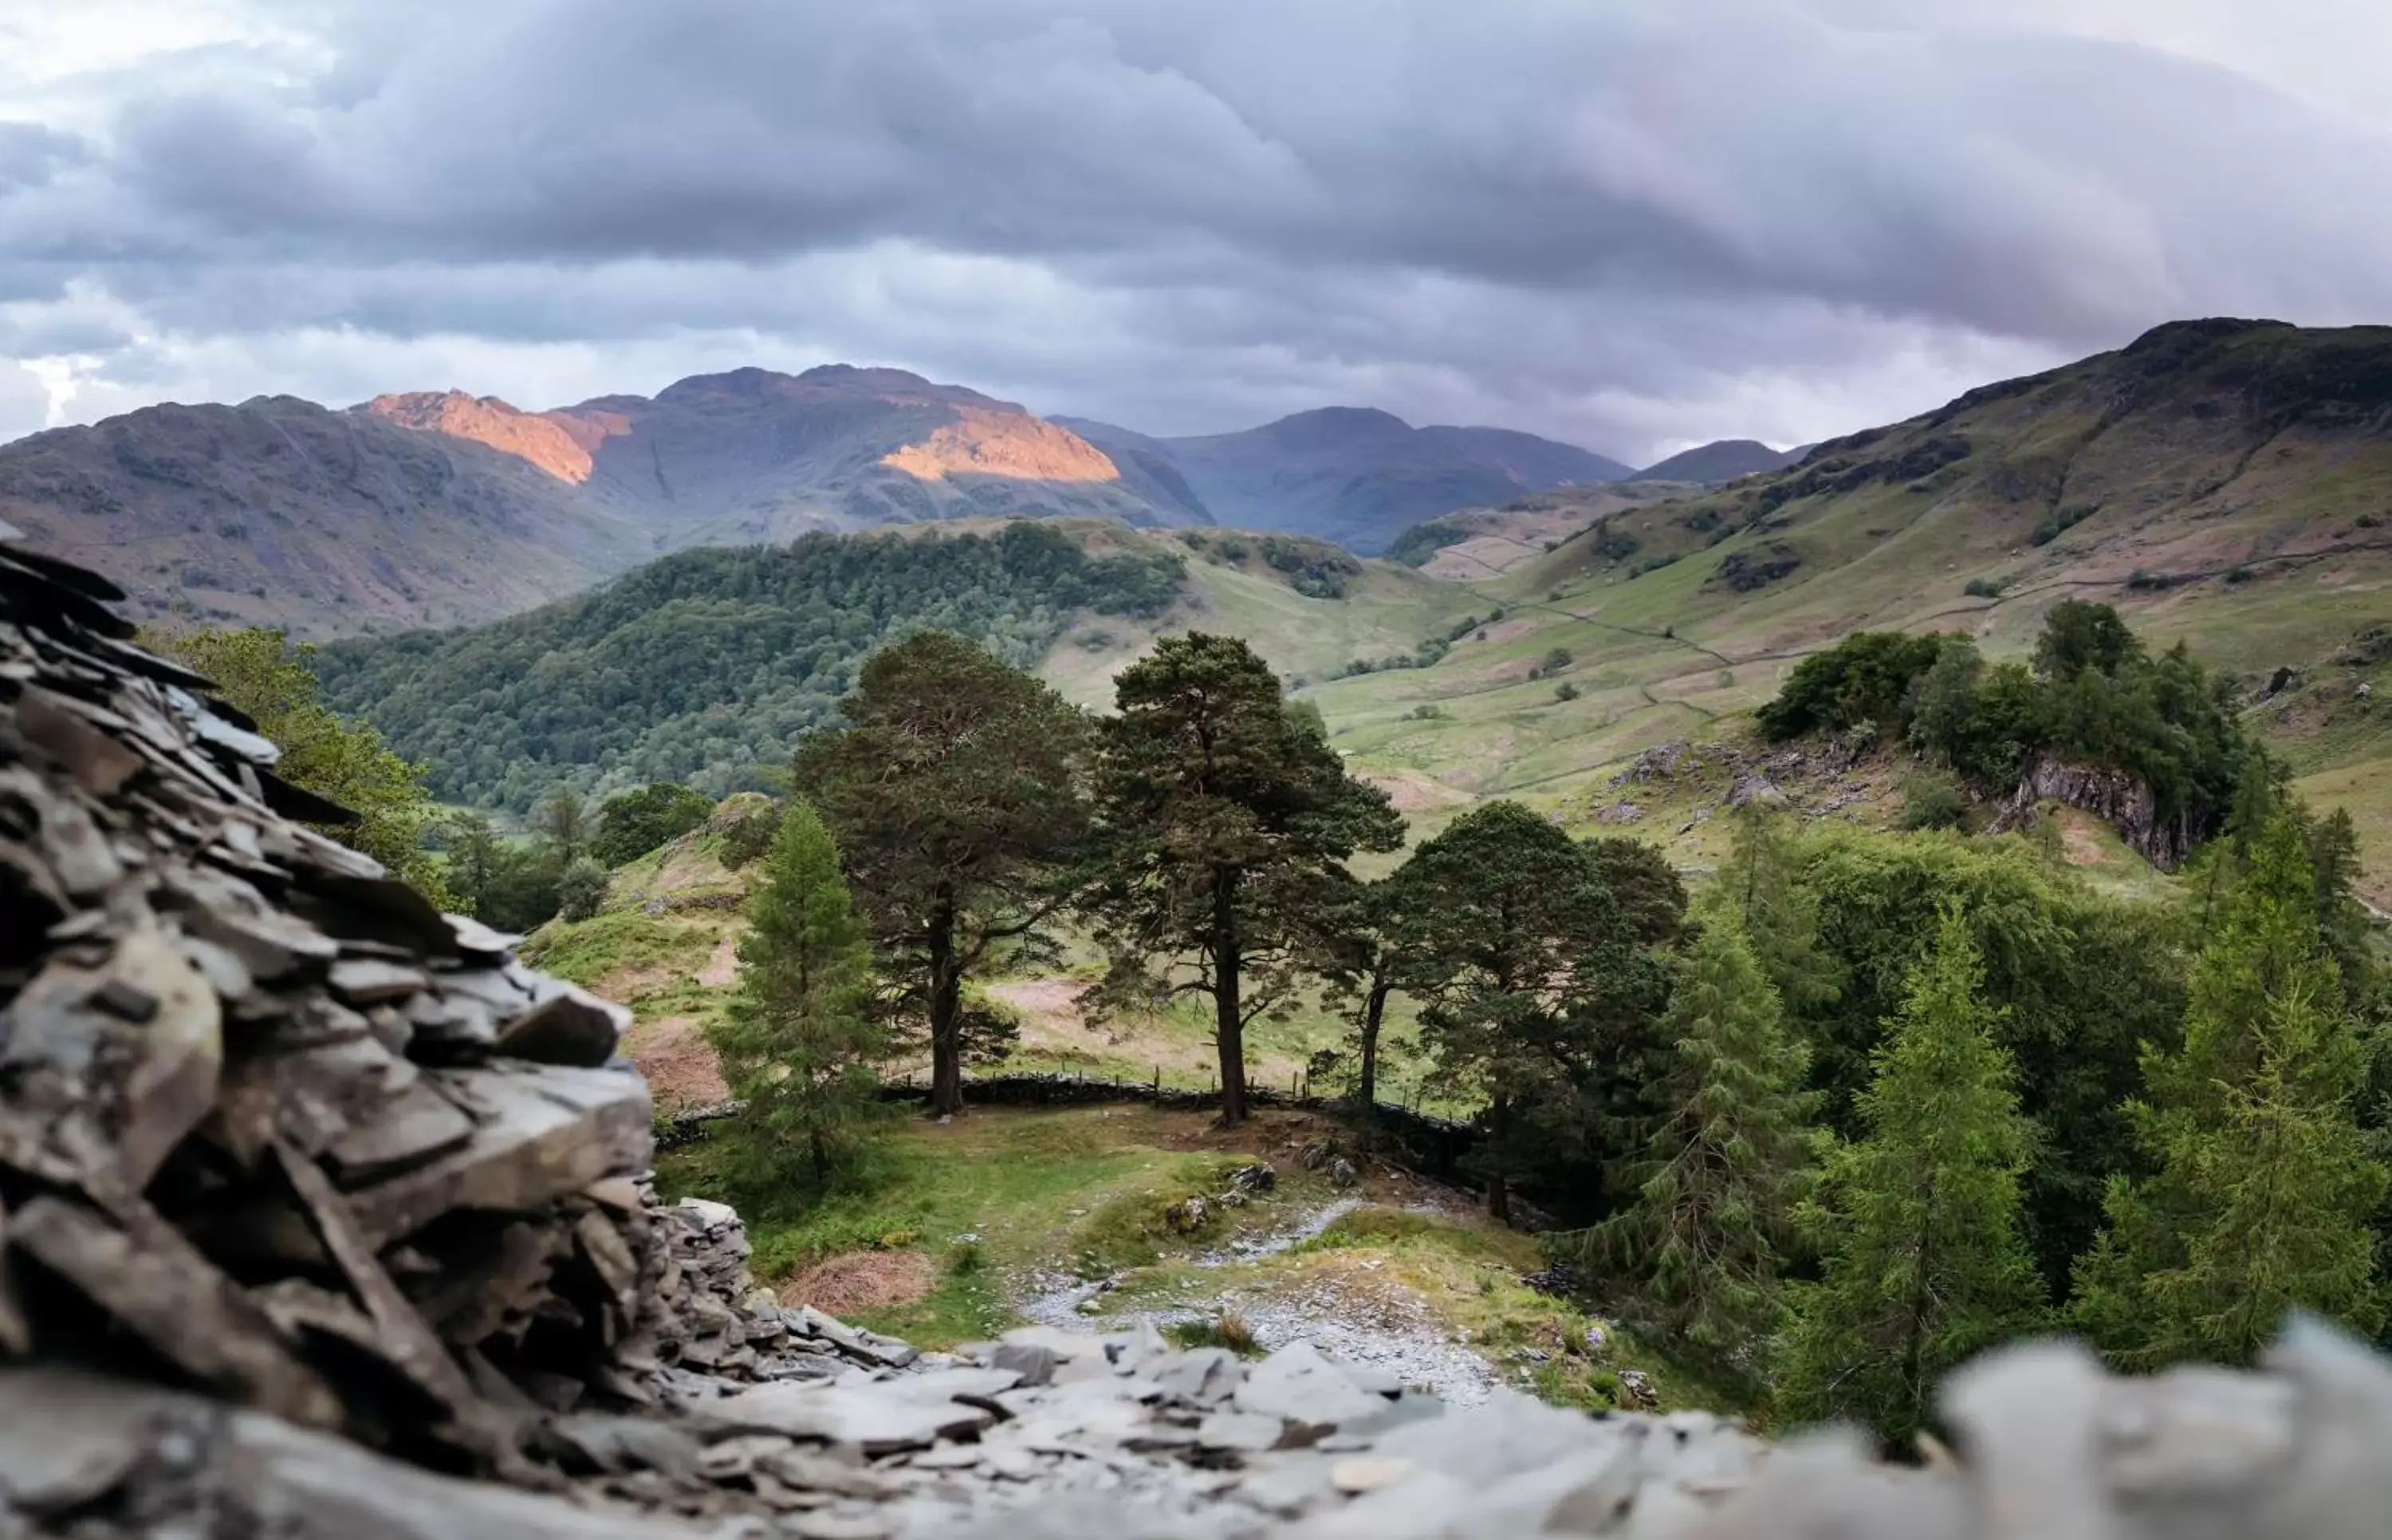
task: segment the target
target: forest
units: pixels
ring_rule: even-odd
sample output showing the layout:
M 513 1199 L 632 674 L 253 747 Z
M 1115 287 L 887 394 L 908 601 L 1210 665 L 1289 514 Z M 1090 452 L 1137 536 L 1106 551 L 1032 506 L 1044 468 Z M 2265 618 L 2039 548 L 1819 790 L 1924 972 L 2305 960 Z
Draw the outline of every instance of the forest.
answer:
M 1327 1002 L 1349 1022 L 1348 1044 L 1317 1065 L 1366 1136 L 1377 1118 L 1376 1066 L 1393 998 L 1407 998 L 1440 1084 L 1477 1113 L 1465 1171 L 1493 1213 L 1539 1229 L 1554 1262 L 1590 1300 L 1780 1418 L 1854 1417 L 1901 1442 L 1926 1426 L 1936 1378 L 1987 1343 L 2049 1328 L 2080 1332 L 2121 1366 L 2249 1358 L 2295 1308 L 2384 1334 L 2392 1190 L 2386 974 L 2352 887 L 2356 847 L 2347 818 L 2313 815 L 2189 655 L 2151 656 L 2111 611 L 2060 605 L 2028 664 L 1987 669 L 1952 640 L 1858 637 L 1795 669 L 1762 731 L 1899 733 L 1900 751 L 1992 781 L 1976 722 L 2000 742 L 2177 776 L 2172 803 L 2205 835 L 2160 899 L 2099 891 L 2035 835 L 1822 829 L 1747 806 L 1726 861 L 1691 888 L 1655 847 L 1629 837 L 1579 838 L 1519 802 L 1482 801 L 1413 846 L 1385 794 L 1348 772 L 1320 719 L 1242 640 L 1173 635 L 1118 676 L 1112 713 L 1082 712 L 1001 653 L 963 635 L 923 629 L 866 653 L 832 717 L 791 737 L 785 797 L 741 817 L 739 859 L 759 861 L 734 1004 L 708 1032 L 740 1110 L 724 1138 L 739 1182 L 783 1194 L 833 1189 L 875 1138 L 879 1068 L 901 1051 L 929 1053 L 933 1116 L 968 1106 L 967 1065 L 995 1051 L 1005 1028 L 973 1006 L 976 982 L 1049 961 L 1067 940 L 1098 947 L 1109 964 L 1085 999 L 1092 1014 L 1191 997 L 1213 1023 L 1224 1123 L 1247 1116 L 1246 1045 L 1293 1009 Z M 486 858 L 534 866 L 566 915 L 594 910 L 611 861 L 710 818 L 705 795 L 661 783 L 588 805 L 553 787 L 529 847 L 450 833 L 437 871 L 454 897 L 486 906 L 514 901 Z M 1402 853 L 1380 877 L 1357 876 L 1356 857 Z
M 1009 662 L 1027 666 L 1045 654 L 1076 611 L 1149 618 L 1166 611 L 1181 590 L 1179 561 L 1160 555 L 1090 556 L 1069 535 L 1027 520 L 988 535 L 804 537 L 788 545 L 687 550 L 647 564 L 591 593 L 486 627 L 331 642 L 312 659 L 328 705 L 344 715 L 367 716 L 397 753 L 427 767 L 432 791 L 446 802 L 521 814 L 561 783 L 584 792 L 679 781 L 712 796 L 763 786 L 796 736 L 831 718 L 871 651 L 911 631 L 934 628 L 969 638 Z

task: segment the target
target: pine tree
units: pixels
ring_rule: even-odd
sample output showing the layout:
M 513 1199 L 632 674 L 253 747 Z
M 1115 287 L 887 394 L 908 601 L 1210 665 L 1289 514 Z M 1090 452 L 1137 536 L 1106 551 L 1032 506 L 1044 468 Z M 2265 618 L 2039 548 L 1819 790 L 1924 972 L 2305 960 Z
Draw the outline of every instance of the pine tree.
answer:
M 840 704 L 848 725 L 810 734 L 796 755 L 793 782 L 834 828 L 887 976 L 904 988 L 903 1004 L 927 1023 L 932 1062 L 931 1117 L 962 1111 L 964 1059 L 992 1048 L 994 1022 L 966 1005 L 964 984 L 1002 958 L 1019 966 L 1054 956 L 1047 936 L 1074 888 L 1072 869 L 1089 827 L 1087 800 L 1081 783 L 1091 738 L 1085 715 L 1039 680 L 958 636 L 930 630 L 877 653 L 864 665 L 855 692 Z
M 1654 964 L 1639 951 L 1592 856 L 1545 818 L 1515 801 L 1499 800 L 1476 806 L 1420 847 L 1393 878 L 1413 952 L 1407 970 L 1421 1000 L 1422 1035 L 1449 1087 L 1485 1101 L 1485 1135 L 1472 1154 L 1487 1179 L 1489 1211 L 1508 1219 L 1510 1185 L 1548 1161 L 1557 1133 L 1584 1146 L 1596 1140 L 1606 1111 L 1595 1091 L 1603 1058 L 1619 1055 L 1618 1003 Z
M 2320 942 L 2312 858 L 2296 812 L 2279 807 L 2253 839 L 2247 871 L 2230 887 L 2216 933 L 2194 964 L 2180 1048 L 2145 1053 L 2146 1099 L 2127 1107 L 2139 1143 L 2158 1170 L 2144 1181 L 2113 1180 L 2105 1204 L 2110 1227 L 2077 1269 L 2077 1322 L 2121 1364 L 2142 1368 L 2192 1357 L 2247 1362 L 2293 1308 L 2321 1312 L 2364 1331 L 2382 1322 L 2385 1307 L 2373 1276 L 2369 1220 L 2386 1191 L 2387 1174 L 2356 1120 L 2356 1104 L 2367 1073 L 2365 1048 L 2347 1013 L 2334 963 Z
M 2042 1289 L 2022 1234 L 2020 1175 L 2027 1161 L 2032 1126 L 2018 1112 L 2010 1061 L 1992 1036 L 2000 1013 L 1983 1000 L 1982 959 L 1959 912 L 1945 909 L 1933 950 L 1909 978 L 1905 1005 L 1875 1055 L 1875 1079 L 1859 1104 L 1866 1137 L 1829 1158 L 1825 1200 L 1806 1214 L 1825 1253 L 1823 1279 L 1794 1291 L 1794 1320 L 1785 1346 L 1780 1405 L 1798 1420 L 1846 1416 L 1870 1422 L 1890 1439 L 1903 1440 L 1921 1427 L 1937 1376 L 1981 1347 L 2038 1322 Z
M 1242 639 L 1194 632 L 1163 639 L 1151 654 L 1124 669 L 1116 679 L 1117 714 L 1099 722 L 1095 796 L 1108 873 L 1087 896 L 1087 911 L 1114 964 L 1106 993 L 1112 999 L 1202 993 L 1212 1003 L 1225 1126 L 1246 1117 L 1243 1038 L 1254 1022 L 1293 1008 L 1322 951 L 1321 931 L 1352 880 L 1343 863 L 1358 850 L 1387 851 L 1402 845 L 1403 824 L 1384 793 L 1351 776 L 1312 717 L 1288 711 L 1279 677 Z
M 1666 1328 L 1714 1362 L 1750 1365 L 1780 1326 L 1782 1270 L 1795 1240 L 1795 1210 L 1812 1184 L 1820 1141 L 1809 1119 L 1817 1097 L 1801 1091 L 1808 1053 L 1784 1028 L 1775 989 L 1763 975 L 1731 911 L 1709 912 L 1681 962 L 1665 1029 L 1674 1044 L 1674 1065 L 1665 1087 L 1674 1109 L 1653 1135 L 1632 1207 L 1598 1228 L 1561 1239 L 1554 1249 L 1589 1265 L 1609 1262 L 1626 1269 L 1646 1308 Z
M 1800 854 L 1786 831 L 1784 820 L 1749 802 L 1736 814 L 1730 855 L 1719 873 L 1718 889 L 1732 907 L 1755 957 L 1779 995 L 1783 1008 L 1795 1016 L 1835 1002 L 1842 992 L 1834 963 L 1819 946 L 1817 903 L 1800 883 Z
M 840 872 L 836 846 L 818 815 L 801 800 L 791 798 L 747 912 L 750 931 L 740 944 L 740 989 L 725 1016 L 708 1029 L 727 1085 L 743 1105 L 738 1143 L 742 1169 L 734 1176 L 753 1191 L 786 1184 L 802 1155 L 819 1184 L 878 1110 L 876 1066 L 888 1051 L 885 1033 L 864 1003 L 870 977 L 870 949 Z

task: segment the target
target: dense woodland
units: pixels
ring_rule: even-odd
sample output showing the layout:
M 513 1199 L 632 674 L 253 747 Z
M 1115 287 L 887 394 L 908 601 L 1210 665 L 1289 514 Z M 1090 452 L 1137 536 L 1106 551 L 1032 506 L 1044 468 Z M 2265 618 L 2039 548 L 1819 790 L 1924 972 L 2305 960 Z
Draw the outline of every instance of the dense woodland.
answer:
M 782 1190 L 834 1182 L 872 1132 L 876 1068 L 902 1045 L 928 1044 L 941 1114 L 968 1103 L 964 1066 L 1003 1034 L 968 1007 L 973 979 L 1034 964 L 1066 935 L 1094 938 L 1112 960 L 1092 1009 L 1196 996 L 1215 1022 L 1225 1122 L 1243 1118 L 1245 1042 L 1298 1004 L 1327 999 L 1349 1013 L 1351 1047 L 1320 1068 L 1348 1082 L 1357 1123 L 1371 1127 L 1387 1002 L 1406 996 L 1442 1084 L 1480 1109 L 1468 1169 L 1498 1215 L 1537 1211 L 1554 1253 L 1606 1308 L 1790 1417 L 1856 1416 L 1900 1438 L 1923 1426 L 1937 1376 L 1989 1341 L 2054 1326 L 2081 1331 L 2123 1365 L 2250 1356 L 2290 1308 L 2316 1310 L 2371 1334 L 2387 1322 L 2381 1256 L 2392 1242 L 2392 1129 L 2386 981 L 2355 897 L 2348 821 L 2313 816 L 2181 651 L 2152 659 L 2108 610 L 2060 605 L 2030 664 L 1987 668 L 1954 640 L 1860 637 L 1801 666 L 1763 716 L 1766 732 L 1900 733 L 1909 751 L 1994 788 L 2037 750 L 2168 781 L 2168 805 L 2206 835 L 2164 900 L 2097 892 L 2034 834 L 1813 832 L 1754 808 L 1739 809 L 1731 858 L 1692 894 L 1655 848 L 1630 838 L 1579 839 L 1518 802 L 1476 805 L 1369 882 L 1348 861 L 1404 846 L 1404 827 L 1382 793 L 1349 774 L 1311 710 L 1240 640 L 1173 636 L 1119 677 L 1113 712 L 1088 716 L 993 651 L 951 633 L 920 632 L 870 654 L 835 719 L 797 737 L 782 808 L 738 831 L 747 856 L 761 860 L 737 1005 L 715 1032 L 726 1079 L 745 1105 L 744 1178 Z M 568 915 L 596 906 L 609 860 L 708 818 L 705 796 L 662 783 L 588 807 L 567 787 L 540 802 L 533 844 L 494 843 Z M 514 902 L 478 856 L 474 827 L 453 828 L 442 875 L 462 898 Z
M 1033 522 L 1013 522 L 993 535 L 849 537 L 809 535 L 785 546 L 687 550 L 647 564 L 591 593 L 486 627 L 330 643 L 316 659 L 328 703 L 344 713 L 368 714 L 399 754 L 428 766 L 433 793 L 449 802 L 521 814 L 561 783 L 584 792 L 679 781 L 713 795 L 762 786 L 798 735 L 831 718 L 872 651 L 911 631 L 940 628 L 968 638 L 1016 666 L 1042 658 L 1076 611 L 1151 618 L 1167 609 L 1181 590 L 1180 561 L 1158 555 L 1090 556 L 1068 535 Z

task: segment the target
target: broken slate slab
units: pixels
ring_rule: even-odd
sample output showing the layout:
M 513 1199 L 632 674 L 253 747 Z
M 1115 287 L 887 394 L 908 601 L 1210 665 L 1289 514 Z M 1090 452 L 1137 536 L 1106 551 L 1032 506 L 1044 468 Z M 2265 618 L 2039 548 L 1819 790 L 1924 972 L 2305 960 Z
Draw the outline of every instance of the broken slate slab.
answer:
M 1308 1342 L 1298 1341 L 1280 1349 L 1252 1367 L 1231 1399 L 1235 1409 L 1280 1418 L 1317 1431 L 1385 1410 L 1386 1400 L 1359 1389 L 1346 1374 Z
M 595 1068 L 606 1065 L 615 1054 L 620 1037 L 630 1026 L 630 1012 L 571 985 L 562 985 L 533 1007 L 508 1022 L 500 1031 L 494 1050 L 500 1055 L 541 1063 Z
M 460 1209 L 517 1210 L 538 1208 L 607 1176 L 643 1168 L 651 1155 L 653 1135 L 651 1108 L 645 1082 L 633 1074 L 561 1067 L 496 1067 L 426 1072 L 451 1098 L 473 1107 L 478 1126 L 466 1145 L 418 1169 L 353 1192 L 349 1199 L 360 1229 L 376 1247 L 412 1233 L 434 1219 Z
M 430 987 L 430 977 L 417 968 L 372 957 L 345 957 L 332 965 L 328 979 L 333 990 L 353 1006 L 362 1006 L 401 1000 Z
M 1267 1452 L 1279 1446 L 1287 1428 L 1279 1417 L 1239 1411 L 1220 1410 L 1209 1414 L 1196 1429 L 1195 1443 L 1203 1449 L 1242 1454 Z
M 867 1456 L 929 1446 L 942 1438 L 959 1438 L 976 1433 L 997 1419 L 993 1411 L 951 1401 L 930 1399 L 915 1400 L 885 1393 L 885 1387 L 785 1382 L 766 1385 L 694 1409 L 695 1416 L 727 1430 L 775 1433 L 787 1437 L 858 1446 Z

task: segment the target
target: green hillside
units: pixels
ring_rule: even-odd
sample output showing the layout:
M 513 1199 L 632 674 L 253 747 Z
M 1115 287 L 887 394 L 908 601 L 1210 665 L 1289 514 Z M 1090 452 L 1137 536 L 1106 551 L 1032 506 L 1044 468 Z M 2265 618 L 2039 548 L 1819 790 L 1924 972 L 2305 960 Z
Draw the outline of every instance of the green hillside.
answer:
M 2258 323 L 2188 323 L 2053 373 L 1984 388 L 1915 421 L 1824 445 L 1800 467 L 1716 491 L 1612 512 L 1550 553 L 1485 582 L 1457 585 L 1506 617 L 1461 642 L 1436 668 L 1329 682 L 1313 692 L 1351 756 L 1381 772 L 1424 776 L 1471 796 L 1520 795 L 1576 824 L 1627 822 L 1696 865 L 1709 860 L 1709 829 L 1680 827 L 1751 779 L 1820 773 L 1751 743 L 1747 713 L 1774 693 L 1794 660 L 1856 629 L 1963 630 L 1995 659 L 2023 653 L 2052 602 L 2072 595 L 2114 602 L 2156 646 L 2181 641 L 2253 698 L 2282 669 L 2292 669 L 2297 698 L 2256 708 L 2252 720 L 2295 766 L 2314 800 L 2350 809 L 2362 828 L 2374 901 L 2392 900 L 2392 745 L 2381 699 L 2384 660 L 2362 661 L 2359 637 L 2392 615 L 2392 442 L 2377 425 L 2392 401 L 2392 328 L 2319 332 Z M 1885 765 L 1827 777 L 1806 804 L 1850 816 L 1881 815 L 1899 786 Z M 1707 779 L 1668 776 L 1612 783 L 1643 752 L 1683 741 L 1716 744 Z M 1570 663 L 1530 679 L 1558 648 Z
M 2392 441 L 2378 425 L 2392 404 L 2392 328 L 2316 332 L 2262 323 L 2199 322 L 2164 328 L 2117 354 L 1977 391 L 1913 421 L 1823 445 L 1798 468 L 1633 507 L 1593 490 L 1573 525 L 1566 491 L 1534 499 L 1554 548 L 1477 581 L 1357 558 L 1315 540 L 1213 529 L 1143 531 L 1100 523 L 949 525 L 890 536 L 812 538 L 783 552 L 694 552 L 654 564 L 600 592 L 483 629 L 341 644 L 327 651 L 329 693 L 431 765 L 443 796 L 519 805 L 558 779 L 603 789 L 668 776 L 722 791 L 748 783 L 827 710 L 864 651 L 915 625 L 952 625 L 1030 662 L 1075 701 L 1106 705 L 1112 673 L 1168 630 L 1214 629 L 1245 637 L 1326 714 L 1337 746 L 1424 825 L 1478 796 L 1519 796 L 1577 829 L 1632 830 L 1700 869 L 1717 848 L 1710 812 L 1740 795 L 1780 796 L 1817 815 L 1884 823 L 1897 817 L 1907 765 L 1891 753 L 1833 762 L 1814 747 L 1762 745 L 1748 717 L 1800 658 L 1857 629 L 1959 630 L 1994 660 L 2022 655 L 2060 598 L 2113 602 L 2156 648 L 2180 641 L 2235 685 L 2241 705 L 2320 806 L 2349 808 L 2361 829 L 2374 902 L 2392 905 Z M 2139 863 L 2081 820 L 2062 820 L 2080 864 L 2119 884 L 2143 881 Z

